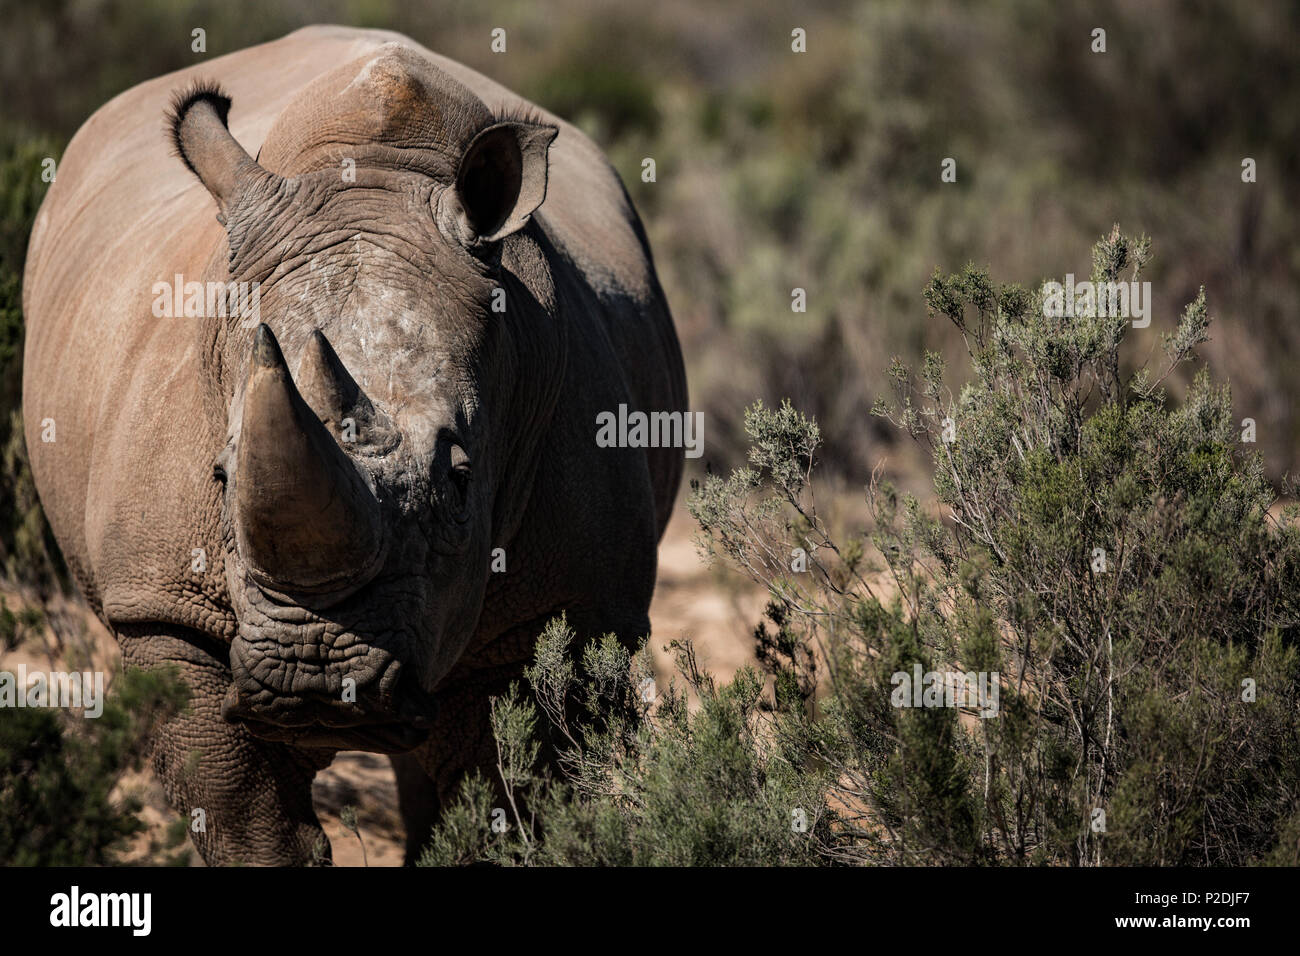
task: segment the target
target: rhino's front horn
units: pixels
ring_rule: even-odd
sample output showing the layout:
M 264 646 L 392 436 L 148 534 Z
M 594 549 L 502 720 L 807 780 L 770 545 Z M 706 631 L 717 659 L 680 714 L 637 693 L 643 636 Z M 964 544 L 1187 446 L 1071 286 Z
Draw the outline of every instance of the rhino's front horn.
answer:
M 235 470 L 235 525 L 238 550 L 251 575 L 261 584 L 280 590 L 326 592 L 344 589 L 368 577 L 378 563 L 382 534 L 379 504 L 358 470 L 297 391 L 273 333 L 264 323 L 257 328 L 244 399 Z

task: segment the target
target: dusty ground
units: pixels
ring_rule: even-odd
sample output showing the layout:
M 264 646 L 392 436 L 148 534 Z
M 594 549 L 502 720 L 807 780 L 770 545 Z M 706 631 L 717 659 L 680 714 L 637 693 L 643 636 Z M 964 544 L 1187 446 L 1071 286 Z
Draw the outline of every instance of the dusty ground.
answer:
M 695 642 L 701 664 L 720 681 L 728 680 L 739 666 L 753 661 L 752 632 L 765 605 L 764 593 L 721 568 L 709 568 L 700 560 L 693 542 L 695 524 L 680 505 L 661 544 L 658 585 L 651 612 L 657 676 L 662 684 L 672 676 L 672 656 L 666 647 L 670 640 L 687 637 Z M 314 781 L 313 794 L 319 817 L 331 841 L 336 866 L 394 866 L 402 864 L 404 834 L 398 810 L 394 779 L 387 757 L 367 753 L 344 752 Z M 17 647 L 0 650 L 0 670 L 13 671 L 20 663 L 37 670 L 93 669 L 113 672 L 117 661 L 117 645 L 96 618 L 78 602 L 59 599 L 46 607 L 46 625 L 20 630 Z M 127 859 L 144 858 L 151 838 L 156 839 L 175 816 L 166 804 L 159 785 L 148 771 L 127 776 L 118 789 L 139 795 L 146 806 L 142 814 L 151 831 L 136 841 Z M 349 805 L 356 809 L 358 834 L 347 831 L 340 823 L 340 812 Z M 0 588 L 8 607 L 16 612 L 27 604 L 22 595 Z

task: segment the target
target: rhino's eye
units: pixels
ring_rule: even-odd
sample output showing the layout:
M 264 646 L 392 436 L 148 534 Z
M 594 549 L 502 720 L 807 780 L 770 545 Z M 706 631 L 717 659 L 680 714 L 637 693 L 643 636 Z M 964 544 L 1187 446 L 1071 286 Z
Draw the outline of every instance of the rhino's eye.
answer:
M 460 445 L 452 445 L 450 452 L 450 466 L 448 476 L 450 486 L 456 499 L 457 507 L 463 507 L 467 499 L 471 474 L 471 464 L 468 455 Z
M 227 445 L 214 461 L 212 472 L 213 478 L 224 486 L 227 484 L 230 464 L 233 460 L 233 447 L 228 443 Z

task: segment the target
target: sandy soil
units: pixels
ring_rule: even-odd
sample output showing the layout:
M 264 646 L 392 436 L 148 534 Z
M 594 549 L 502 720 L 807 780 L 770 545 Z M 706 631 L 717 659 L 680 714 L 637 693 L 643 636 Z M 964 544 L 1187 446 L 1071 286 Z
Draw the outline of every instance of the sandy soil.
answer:
M 761 591 L 722 568 L 710 568 L 699 558 L 693 539 L 695 524 L 680 505 L 661 544 L 658 586 L 651 610 L 656 676 L 662 687 L 673 675 L 672 653 L 666 647 L 671 640 L 688 637 L 695 642 L 701 664 L 720 681 L 728 680 L 740 666 L 753 661 L 752 633 L 766 601 Z M 331 842 L 336 866 L 395 866 L 403 863 L 404 839 L 392 770 L 386 757 L 362 752 L 344 752 L 313 783 L 313 797 L 321 822 Z M 95 669 L 111 673 L 117 668 L 118 652 L 112 637 L 80 602 L 60 598 L 45 606 L 46 625 L 20 633 L 17 647 L 0 650 L 0 670 L 14 671 L 20 663 L 37 670 Z M 134 842 L 125 859 L 138 861 L 147 855 L 150 839 L 157 840 L 174 817 L 153 774 L 146 771 L 127 775 L 117 788 L 120 795 L 131 791 L 146 805 L 141 815 L 151 829 Z M 30 602 L 21 594 L 0 585 L 0 594 L 15 613 Z M 349 805 L 356 809 L 357 833 L 349 832 L 340 822 L 341 811 Z M 192 863 L 201 865 L 196 855 L 191 851 Z

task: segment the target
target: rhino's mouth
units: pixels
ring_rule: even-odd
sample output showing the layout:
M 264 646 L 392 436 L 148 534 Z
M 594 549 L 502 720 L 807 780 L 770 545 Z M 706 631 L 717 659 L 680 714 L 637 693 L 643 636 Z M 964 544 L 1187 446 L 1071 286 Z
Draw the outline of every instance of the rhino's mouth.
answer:
M 277 697 L 271 705 L 253 703 L 232 685 L 222 705 L 222 716 L 227 722 L 240 724 L 259 739 L 305 747 L 363 750 L 381 753 L 398 753 L 410 750 L 426 740 L 432 727 L 433 708 L 431 699 L 421 711 L 397 715 L 379 712 L 369 713 L 354 707 L 342 710 L 328 703 L 301 697 Z
M 316 748 L 330 750 L 353 750 L 383 754 L 396 754 L 405 753 L 417 747 L 427 739 L 429 731 L 419 731 L 401 724 L 379 725 L 346 729 L 315 728 L 304 730 L 295 730 L 251 721 L 246 724 L 248 731 L 260 739 L 305 748 Z
M 392 722 L 379 722 L 332 726 L 324 721 L 299 725 L 285 725 L 266 722 L 252 715 L 229 714 L 226 719 L 241 724 L 252 734 L 260 739 L 302 747 L 342 750 L 359 750 L 377 753 L 402 753 L 417 747 L 429 737 L 429 728 L 410 723 Z
M 367 750 L 372 752 L 397 753 L 412 749 L 428 738 L 437 709 L 434 697 L 422 689 L 397 659 L 389 657 L 386 664 L 380 666 L 373 681 L 362 680 L 351 702 L 325 690 L 324 672 L 320 669 L 299 670 L 292 686 L 272 686 L 252 676 L 262 668 L 246 668 L 248 662 L 240 651 L 249 649 L 238 640 L 232 660 L 235 677 L 222 703 L 221 714 L 225 721 L 242 725 L 260 739 L 306 747 Z

